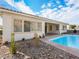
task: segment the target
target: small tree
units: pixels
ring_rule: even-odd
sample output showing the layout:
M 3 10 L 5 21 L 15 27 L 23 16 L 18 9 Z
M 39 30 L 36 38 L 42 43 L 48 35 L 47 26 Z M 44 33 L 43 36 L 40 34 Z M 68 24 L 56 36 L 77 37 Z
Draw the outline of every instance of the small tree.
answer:
M 76 27 L 76 25 L 70 25 L 71 30 L 72 29 L 75 29 Z
M 14 33 L 11 33 L 11 43 L 10 50 L 11 54 L 16 54 L 16 50 L 14 38 Z

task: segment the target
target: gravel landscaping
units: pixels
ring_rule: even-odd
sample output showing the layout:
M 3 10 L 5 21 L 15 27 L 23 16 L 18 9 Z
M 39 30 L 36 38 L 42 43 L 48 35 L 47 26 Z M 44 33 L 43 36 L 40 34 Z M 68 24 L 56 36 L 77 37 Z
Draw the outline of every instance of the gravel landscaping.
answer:
M 32 42 L 32 40 L 26 40 L 22 41 L 17 41 L 16 43 L 17 51 L 20 53 L 18 53 L 14 56 L 15 57 L 11 59 L 78 59 L 79 59 L 78 57 L 68 53 L 55 47 L 40 41 L 40 46 L 39 47 L 35 47 Z M 31 58 L 25 58 L 25 56 L 29 56 Z M 9 44 L 7 45 L 5 45 L 9 47 L 11 45 Z M 7 58 L 4 59 L 10 59 L 8 56 Z

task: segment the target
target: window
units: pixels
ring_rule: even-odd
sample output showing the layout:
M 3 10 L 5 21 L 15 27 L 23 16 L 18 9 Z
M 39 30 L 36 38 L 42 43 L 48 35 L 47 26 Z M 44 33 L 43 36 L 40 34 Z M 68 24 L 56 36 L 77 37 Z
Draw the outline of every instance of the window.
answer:
M 22 20 L 14 20 L 14 32 L 22 32 Z
M 30 25 L 30 30 L 32 31 L 36 31 L 36 24 L 38 23 L 34 22 L 31 22 Z
M 59 30 L 59 25 L 56 25 L 56 30 Z
M 43 23 L 39 22 L 38 22 L 37 26 L 38 24 L 38 29 L 36 30 L 41 31 L 42 31 L 42 24 Z
M 24 21 L 24 32 L 29 32 L 30 30 L 30 22 L 28 21 Z

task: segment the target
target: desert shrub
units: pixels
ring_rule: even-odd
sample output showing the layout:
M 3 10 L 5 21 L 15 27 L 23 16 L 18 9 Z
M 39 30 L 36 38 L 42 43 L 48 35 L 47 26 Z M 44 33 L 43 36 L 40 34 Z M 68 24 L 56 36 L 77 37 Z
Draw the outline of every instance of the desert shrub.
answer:
M 11 54 L 16 54 L 16 48 L 14 38 L 14 33 L 11 33 L 11 41 L 10 50 Z

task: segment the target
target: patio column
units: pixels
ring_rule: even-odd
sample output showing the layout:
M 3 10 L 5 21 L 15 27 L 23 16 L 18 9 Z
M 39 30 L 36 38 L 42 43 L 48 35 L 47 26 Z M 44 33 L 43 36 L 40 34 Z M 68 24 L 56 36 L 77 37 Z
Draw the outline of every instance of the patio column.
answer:
M 42 32 L 45 36 L 45 22 L 42 22 Z
M 22 20 L 22 32 L 24 32 L 24 20 Z
M 59 34 L 63 33 L 62 32 L 62 24 L 59 24 Z

